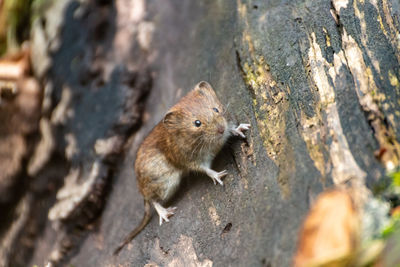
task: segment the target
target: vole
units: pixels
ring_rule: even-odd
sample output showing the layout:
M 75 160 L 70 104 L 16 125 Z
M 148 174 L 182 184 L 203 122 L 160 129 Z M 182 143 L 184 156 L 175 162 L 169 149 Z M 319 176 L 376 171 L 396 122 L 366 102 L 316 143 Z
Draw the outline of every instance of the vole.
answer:
M 138 150 L 135 163 L 135 171 L 139 189 L 144 198 L 144 216 L 140 225 L 127 236 L 114 252 L 115 255 L 140 232 L 147 224 L 151 217 L 151 203 L 159 216 L 159 224 L 170 222 L 168 218 L 174 214 L 176 207 L 164 208 L 161 203 L 167 201 L 175 192 L 184 174 L 192 171 L 205 173 L 216 183 L 223 185 L 221 178 L 228 174 L 226 170 L 218 172 L 210 168 L 214 158 L 231 135 L 241 136 L 245 139 L 244 131 L 250 129 L 250 124 L 241 124 L 237 127 L 226 121 L 224 108 L 218 99 L 213 89 L 209 83 L 202 81 L 176 104 L 171 108 L 145 139 Z

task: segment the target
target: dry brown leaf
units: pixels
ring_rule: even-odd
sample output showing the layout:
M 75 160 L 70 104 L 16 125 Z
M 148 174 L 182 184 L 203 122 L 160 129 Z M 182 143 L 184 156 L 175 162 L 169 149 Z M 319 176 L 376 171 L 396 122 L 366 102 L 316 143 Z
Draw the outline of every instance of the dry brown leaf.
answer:
M 352 259 L 359 242 L 359 215 L 355 207 L 352 199 L 349 193 L 343 190 L 336 189 L 324 192 L 317 199 L 305 220 L 302 227 L 299 238 L 298 249 L 295 257 L 294 264 L 297 267 L 312 266 L 347 266 Z
M 26 47 L 15 54 L 4 57 L 0 60 L 0 80 L 17 80 L 28 74 L 30 68 L 29 55 L 29 49 L 30 48 Z

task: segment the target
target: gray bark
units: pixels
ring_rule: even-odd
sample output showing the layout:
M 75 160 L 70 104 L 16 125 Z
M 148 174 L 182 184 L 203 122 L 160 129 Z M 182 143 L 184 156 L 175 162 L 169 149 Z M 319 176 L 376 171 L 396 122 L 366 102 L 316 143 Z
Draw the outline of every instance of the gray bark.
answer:
M 13 226 L 17 234 L 1 236 L 5 265 L 14 266 L 44 265 L 48 260 L 57 265 L 90 266 L 142 266 L 146 264 L 209 266 L 290 266 L 296 247 L 298 229 L 314 198 L 325 188 L 348 183 L 356 184 L 363 193 L 389 168 L 398 164 L 400 123 L 399 102 L 400 57 L 399 24 L 400 6 L 397 1 L 175 1 L 171 0 L 137 1 L 80 1 L 63 0 L 43 6 L 41 15 L 32 28 L 32 58 L 36 75 L 41 81 L 44 89 L 39 141 L 24 164 L 23 179 L 28 179 L 24 192 L 12 205 L 16 219 L 3 223 L 3 233 L 10 233 Z M 209 81 L 228 110 L 231 121 L 252 124 L 246 141 L 234 140 L 215 159 L 215 170 L 229 170 L 224 187 L 216 186 L 204 175 L 190 175 L 185 178 L 177 195 L 171 202 L 178 210 L 169 223 L 159 226 L 156 218 L 116 257 L 112 257 L 112 252 L 129 231 L 139 223 L 143 214 L 142 198 L 137 188 L 133 167 L 136 150 L 145 136 L 175 102 L 201 80 Z

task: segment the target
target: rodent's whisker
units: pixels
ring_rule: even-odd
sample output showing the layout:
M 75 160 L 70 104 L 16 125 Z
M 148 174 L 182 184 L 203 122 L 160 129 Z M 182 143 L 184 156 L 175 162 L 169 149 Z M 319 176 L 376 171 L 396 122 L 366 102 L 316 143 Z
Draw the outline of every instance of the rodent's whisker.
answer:
M 199 135 L 195 140 L 193 143 L 194 143 L 198 142 L 198 144 L 196 146 L 192 151 L 191 156 L 192 159 L 193 157 L 193 155 L 196 150 L 199 146 L 200 144 L 201 146 L 201 142 L 202 135 Z M 201 141 L 200 142 L 199 142 L 197 141 Z
M 198 143 L 192 150 L 191 157 L 189 158 L 193 158 L 194 153 L 199 146 L 199 144 L 202 142 L 198 142 Z M 196 140 L 199 139 L 198 137 Z
M 224 109 L 223 114 L 222 112 L 222 116 L 224 116 L 228 110 L 230 103 L 229 101 L 228 103 Z
M 201 144 L 199 151 L 199 155 L 203 154 L 202 153 L 202 151 L 204 147 L 205 142 L 204 139 L 200 141 L 203 141 L 199 143 Z
M 203 141 L 205 142 L 203 142 L 203 147 L 201 148 L 206 148 L 205 152 L 206 151 L 210 151 L 210 143 L 208 139 L 208 142 Z

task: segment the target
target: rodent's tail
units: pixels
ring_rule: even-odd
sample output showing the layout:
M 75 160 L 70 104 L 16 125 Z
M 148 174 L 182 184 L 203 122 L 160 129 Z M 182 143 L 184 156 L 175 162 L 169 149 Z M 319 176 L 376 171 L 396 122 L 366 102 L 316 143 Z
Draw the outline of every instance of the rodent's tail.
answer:
M 138 226 L 133 230 L 130 232 L 128 236 L 124 239 L 113 253 L 113 255 L 117 255 L 122 249 L 125 245 L 129 243 L 135 236 L 141 232 L 143 228 L 147 225 L 151 218 L 151 206 L 149 201 L 145 200 L 144 201 L 144 215 L 142 220 L 139 226 Z

